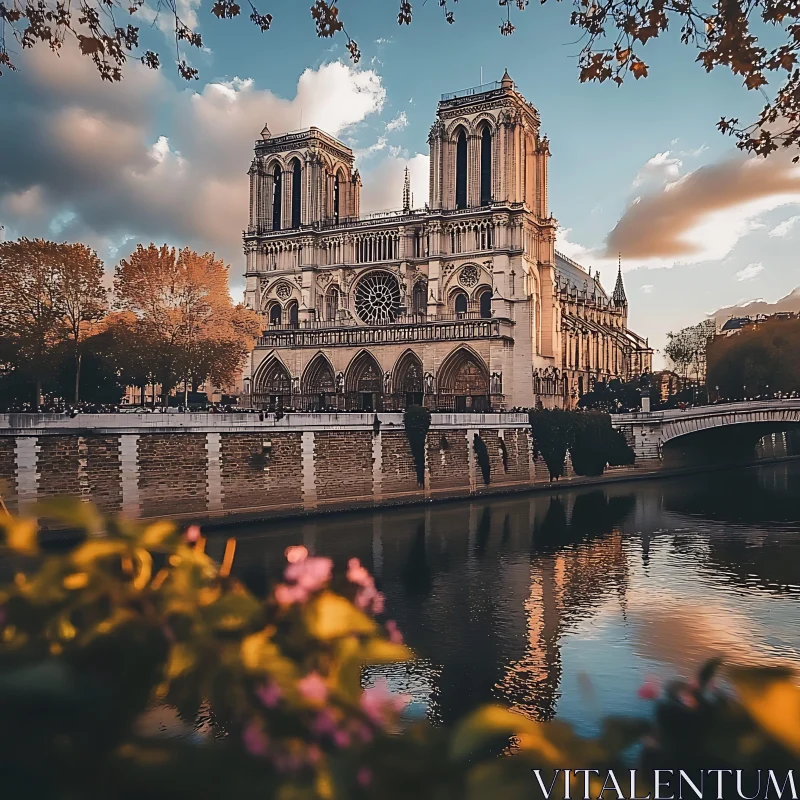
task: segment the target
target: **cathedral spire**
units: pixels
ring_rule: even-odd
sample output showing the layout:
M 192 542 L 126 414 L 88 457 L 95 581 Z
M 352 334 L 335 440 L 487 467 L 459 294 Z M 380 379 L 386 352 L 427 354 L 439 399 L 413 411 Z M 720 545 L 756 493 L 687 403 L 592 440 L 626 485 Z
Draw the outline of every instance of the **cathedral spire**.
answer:
M 405 169 L 403 193 L 403 212 L 407 214 L 411 209 L 411 201 L 410 178 L 409 170 L 407 166 Z
M 612 299 L 615 305 L 620 307 L 627 306 L 627 299 L 622 278 L 621 265 L 621 253 L 619 256 L 618 269 L 618 273 L 616 282 L 612 297 Z

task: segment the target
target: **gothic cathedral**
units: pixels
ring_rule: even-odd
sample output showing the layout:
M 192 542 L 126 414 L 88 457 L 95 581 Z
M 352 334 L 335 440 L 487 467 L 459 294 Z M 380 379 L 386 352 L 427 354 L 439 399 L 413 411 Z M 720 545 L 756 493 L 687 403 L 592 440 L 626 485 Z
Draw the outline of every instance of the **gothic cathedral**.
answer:
M 650 370 L 652 353 L 645 340 L 627 329 L 627 302 L 620 272 L 611 297 L 589 271 L 555 251 L 556 221 L 548 209 L 548 139 L 541 134 L 539 112 L 523 98 L 506 72 L 500 82 L 442 96 L 428 140 L 430 147 L 429 203 L 421 210 L 412 209 L 407 175 L 401 211 L 361 216 L 359 206 L 361 182 L 352 150 L 317 128 L 273 137 L 266 125 L 256 145 L 250 176 L 250 222 L 244 236 L 247 305 L 261 313 L 264 327 L 245 373 L 245 401 L 261 409 L 396 411 L 415 403 L 440 411 L 484 411 L 528 407 L 569 407 L 598 380 L 627 379 Z

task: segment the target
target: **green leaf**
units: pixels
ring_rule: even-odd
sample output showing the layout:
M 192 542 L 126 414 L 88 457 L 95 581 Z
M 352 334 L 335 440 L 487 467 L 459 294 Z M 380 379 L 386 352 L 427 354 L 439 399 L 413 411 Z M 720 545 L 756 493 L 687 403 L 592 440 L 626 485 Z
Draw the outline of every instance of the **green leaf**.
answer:
M 147 526 L 142 532 L 139 538 L 139 542 L 140 546 L 149 550 L 164 548 L 169 543 L 171 539 L 177 539 L 178 532 L 175 524 L 167 520 L 159 520 Z
M 77 497 L 60 496 L 55 498 L 49 498 L 39 501 L 33 508 L 32 513 L 37 517 L 51 519 L 62 523 L 66 526 L 84 531 L 90 536 L 98 536 L 104 532 L 104 519 L 93 504 L 82 501 Z
M 306 619 L 309 631 L 315 638 L 325 641 L 354 634 L 361 634 L 366 635 L 374 633 L 377 628 L 377 624 L 346 599 L 330 592 L 325 592 L 308 605 L 306 612 Z
M 487 705 L 472 713 L 456 727 L 450 749 L 450 757 L 457 760 L 466 758 L 476 750 L 486 746 L 499 738 L 506 738 L 523 733 L 538 734 L 539 726 L 530 720 L 501 706 L 495 705 Z

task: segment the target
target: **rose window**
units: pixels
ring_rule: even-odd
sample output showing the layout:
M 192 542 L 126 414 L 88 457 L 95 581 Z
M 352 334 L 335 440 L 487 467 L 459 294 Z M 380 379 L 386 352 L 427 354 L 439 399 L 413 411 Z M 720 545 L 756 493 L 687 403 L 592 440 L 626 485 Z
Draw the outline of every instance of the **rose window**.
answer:
M 459 282 L 466 287 L 472 287 L 476 285 L 479 279 L 479 275 L 477 267 L 473 265 L 467 265 L 462 268 L 459 278 Z
M 292 290 L 290 286 L 285 283 L 281 283 L 276 290 L 276 294 L 281 300 L 285 300 L 289 298 L 292 294 Z
M 399 284 L 396 278 L 389 273 L 378 272 L 369 274 L 360 280 L 355 291 L 355 309 L 360 319 L 369 324 L 379 324 L 391 322 L 395 319 L 401 298 Z

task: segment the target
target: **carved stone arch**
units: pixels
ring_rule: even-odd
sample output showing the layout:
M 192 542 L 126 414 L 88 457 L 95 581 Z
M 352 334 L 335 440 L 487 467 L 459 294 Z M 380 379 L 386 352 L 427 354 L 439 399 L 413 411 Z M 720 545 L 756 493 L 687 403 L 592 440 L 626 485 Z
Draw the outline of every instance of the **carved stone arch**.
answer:
M 473 133 L 473 129 L 469 120 L 465 117 L 458 117 L 447 126 L 445 134 L 446 139 L 452 143 L 455 143 L 458 128 L 463 127 L 468 137 Z
M 488 367 L 480 355 L 466 345 L 460 345 L 446 357 L 436 375 L 439 397 L 439 404 L 456 411 L 485 410 L 489 407 L 490 379 Z
M 301 379 L 301 390 L 305 406 L 310 410 L 318 410 L 332 406 L 337 406 L 335 372 L 331 363 L 327 356 L 321 350 L 311 359 L 304 369 Z
M 483 112 L 472 120 L 472 124 L 475 134 L 480 135 L 483 127 L 488 126 L 493 136 L 496 133 L 498 125 L 498 120 L 491 114 Z
M 287 367 L 276 353 L 272 353 L 260 363 L 252 379 L 252 390 L 253 400 L 259 407 L 273 409 L 290 405 L 292 390 L 292 380 L 291 375 Z
M 384 377 L 381 366 L 373 354 L 366 350 L 361 350 L 352 359 L 345 372 L 344 383 L 348 409 L 369 412 L 381 410 L 383 405 Z
M 345 392 L 366 391 L 370 390 L 378 392 L 382 391 L 382 367 L 373 354 L 367 350 L 360 350 L 351 360 L 345 371 Z
M 424 391 L 424 371 L 422 362 L 418 355 L 412 350 L 408 349 L 398 358 L 393 369 L 392 381 L 394 395 L 422 395 Z
M 271 176 L 274 172 L 275 166 L 279 166 L 282 172 L 288 167 L 282 157 L 276 154 L 273 154 L 268 156 L 264 163 L 265 173 Z
M 300 151 L 295 150 L 288 153 L 284 153 L 282 157 L 287 169 L 291 168 L 291 162 L 294 160 L 298 160 L 304 170 L 305 169 L 306 159 L 304 154 Z
M 494 292 L 492 286 L 485 283 L 480 283 L 474 289 L 471 297 L 481 319 L 489 319 L 492 315 L 492 299 Z

